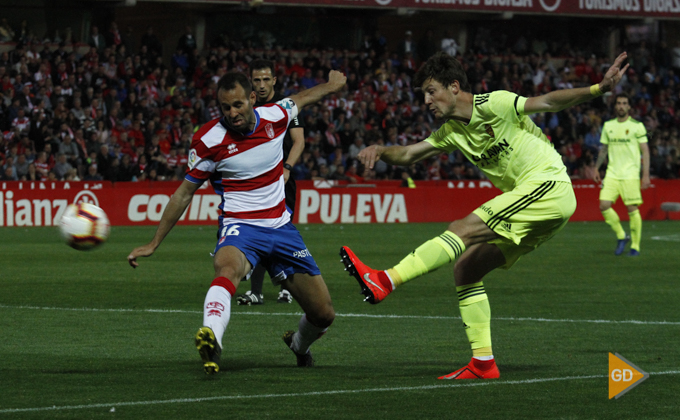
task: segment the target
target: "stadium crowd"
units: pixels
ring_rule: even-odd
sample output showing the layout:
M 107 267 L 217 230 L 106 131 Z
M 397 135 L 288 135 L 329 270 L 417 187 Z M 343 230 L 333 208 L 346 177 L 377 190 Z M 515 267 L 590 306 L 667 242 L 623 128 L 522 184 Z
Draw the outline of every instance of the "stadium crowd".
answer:
M 260 44 L 220 38 L 200 53 L 190 26 L 179 39 L 170 62 L 163 61 L 163 46 L 150 27 L 136 44 L 112 22 L 106 34 L 93 27 L 87 52 L 79 55 L 70 38 L 57 43 L 40 40 L 23 27 L 13 30 L 4 19 L 0 22 L 0 39 L 14 47 L 0 55 L 0 128 L 3 134 L 0 147 L 3 180 L 89 180 L 130 181 L 183 179 L 192 134 L 204 123 L 221 115 L 216 99 L 216 83 L 224 73 L 235 70 L 247 72 L 249 62 L 258 57 L 276 62 L 277 88 L 286 96 L 324 81 L 331 68 L 348 74 L 346 90 L 300 112 L 305 125 L 306 147 L 292 174 L 297 179 L 333 179 L 359 183 L 375 179 L 480 179 L 481 173 L 459 153 L 445 154 L 404 170 L 379 162 L 373 170 L 364 169 L 355 159 L 359 151 L 371 144 L 407 144 L 424 139 L 438 126 L 410 80 L 421 62 L 440 49 L 458 57 L 467 71 L 473 94 L 505 89 L 528 97 L 563 88 L 585 86 L 598 82 L 610 64 L 606 58 L 572 46 L 521 38 L 511 46 L 500 47 L 490 42 L 475 42 L 463 52 L 449 33 L 438 39 L 431 30 L 417 42 L 408 30 L 395 52 L 386 49 L 387 41 L 378 33 L 365 37 L 358 52 L 317 46 L 276 45 L 265 40 Z M 672 49 L 662 42 L 650 47 L 644 41 L 628 46 L 631 68 L 618 88 L 629 95 L 633 103 L 632 117 L 645 123 L 650 143 L 652 177 L 679 178 L 680 159 L 679 146 L 680 43 Z M 554 114 L 537 114 L 532 117 L 561 154 L 573 179 L 593 179 L 602 123 L 614 117 L 610 95 Z

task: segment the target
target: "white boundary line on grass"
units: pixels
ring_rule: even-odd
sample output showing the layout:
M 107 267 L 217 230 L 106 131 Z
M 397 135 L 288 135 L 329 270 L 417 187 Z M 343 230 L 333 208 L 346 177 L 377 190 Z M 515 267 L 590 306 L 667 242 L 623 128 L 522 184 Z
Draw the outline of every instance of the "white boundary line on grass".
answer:
M 673 234 L 669 235 L 666 235 L 652 236 L 651 240 L 662 241 L 680 242 L 680 234 Z
M 169 313 L 192 314 L 202 314 L 202 311 L 184 310 L 150 309 L 128 309 L 122 308 L 118 309 L 106 308 L 73 308 L 14 305 L 6 305 L 0 304 L 0 309 L 37 310 L 71 311 L 76 312 L 100 312 L 129 313 Z M 609 320 L 567 319 L 535 318 L 531 317 L 493 317 L 494 321 L 544 322 L 567 323 L 587 323 L 610 324 L 659 325 L 680 326 L 680 321 L 653 321 L 631 320 Z M 376 318 L 389 319 L 430 319 L 453 320 L 460 320 L 460 317 L 450 316 L 403 315 L 383 314 L 365 314 L 343 313 L 336 313 L 336 317 Z M 274 312 L 270 313 L 264 312 L 232 312 L 232 315 L 279 316 L 301 316 L 303 312 L 296 312 L 286 313 Z
M 571 380 L 582 380 L 607 378 L 607 375 L 591 375 L 587 376 L 577 376 L 546 378 L 541 378 L 522 380 L 475 381 L 460 383 L 453 383 L 437 385 L 429 385 L 414 387 L 398 387 L 354 389 L 277 394 L 245 395 L 231 395 L 196 398 L 184 398 L 161 400 L 120 402 L 112 403 L 102 403 L 82 405 L 60 406 L 25 408 L 16 408 L 0 409 L 0 414 L 31 412 L 104 408 L 111 408 L 127 406 L 152 405 L 183 403 L 192 403 L 222 400 L 236 400 L 282 398 L 350 394 L 373 392 L 416 391 L 436 389 L 463 388 L 479 386 L 504 385 L 518 385 Z M 663 375 L 678 375 L 680 371 L 675 370 L 650 373 L 650 376 Z

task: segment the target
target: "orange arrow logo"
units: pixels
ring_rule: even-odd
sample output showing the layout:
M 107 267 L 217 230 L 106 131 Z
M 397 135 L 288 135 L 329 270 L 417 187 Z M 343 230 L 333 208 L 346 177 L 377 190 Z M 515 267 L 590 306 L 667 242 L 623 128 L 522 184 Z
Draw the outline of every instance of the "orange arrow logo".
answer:
M 649 374 L 645 372 L 627 360 L 617 353 L 613 355 L 610 351 L 609 356 L 609 399 L 613 398 L 617 399 L 630 390 L 649 377 Z

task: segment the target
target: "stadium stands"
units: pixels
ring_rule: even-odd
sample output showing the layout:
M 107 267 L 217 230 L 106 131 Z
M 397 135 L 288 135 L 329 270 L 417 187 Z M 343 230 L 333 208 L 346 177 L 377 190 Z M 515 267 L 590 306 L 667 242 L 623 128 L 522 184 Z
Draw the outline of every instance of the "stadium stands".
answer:
M 409 53 L 385 50 L 383 41 L 366 36 L 360 51 L 312 48 L 303 51 L 276 45 L 258 50 L 234 39 L 199 51 L 191 37 L 191 27 L 187 27 L 169 61 L 162 60 L 163 47 L 150 29 L 142 37 L 136 50 L 112 21 L 107 32 L 86 44 L 46 43 L 19 28 L 13 31 L 16 43 L 4 43 L 5 51 L 0 56 L 0 158 L 2 179 L 103 179 L 111 181 L 168 180 L 181 179 L 192 134 L 201 124 L 220 115 L 215 99 L 217 79 L 229 70 L 245 71 L 253 58 L 267 58 L 276 62 L 277 88 L 287 95 L 319 83 L 332 68 L 348 73 L 348 88 L 341 94 L 329 96 L 321 103 L 300 113 L 305 125 L 306 149 L 292 173 L 299 179 L 335 179 L 357 182 L 376 179 L 402 179 L 406 170 L 411 179 L 480 179 L 480 172 L 459 153 L 444 155 L 404 170 L 384 164 L 367 171 L 352 159 L 360 149 L 371 144 L 405 144 L 421 140 L 438 127 L 410 80 L 419 62 Z M 577 46 L 561 45 L 544 46 L 533 52 L 532 48 L 492 48 L 483 41 L 457 54 L 467 70 L 473 94 L 503 89 L 531 96 L 570 86 L 586 86 L 598 81 L 609 64 L 606 57 L 583 54 Z M 620 88 L 633 98 L 633 117 L 645 123 L 649 134 L 652 175 L 661 178 L 679 178 L 680 162 L 678 147 L 680 77 L 671 57 L 672 50 L 661 43 L 652 48 L 642 42 L 631 51 L 631 68 Z M 608 96 L 558 113 L 534 115 L 533 119 L 555 145 L 574 179 L 591 178 L 598 149 L 601 124 L 612 116 Z M 11 34 L 3 22 L 4 33 Z

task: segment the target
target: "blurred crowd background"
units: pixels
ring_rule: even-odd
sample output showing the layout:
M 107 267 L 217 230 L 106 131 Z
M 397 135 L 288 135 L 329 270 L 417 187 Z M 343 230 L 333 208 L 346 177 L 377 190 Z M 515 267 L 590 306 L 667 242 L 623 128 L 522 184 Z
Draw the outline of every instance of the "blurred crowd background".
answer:
M 410 80 L 421 63 L 434 53 L 442 50 L 462 61 L 474 94 L 504 89 L 529 97 L 560 89 L 590 85 L 599 82 L 616 54 L 627 50 L 631 66 L 618 89 L 631 97 L 632 117 L 644 123 L 650 143 L 652 176 L 667 179 L 680 177 L 678 96 L 680 92 L 680 42 L 668 42 L 661 37 L 635 36 L 634 30 L 615 40 L 617 45 L 602 48 L 610 39 L 592 40 L 603 32 L 566 37 L 563 32 L 494 22 L 463 34 L 443 26 L 404 28 L 390 37 L 377 29 L 363 30 L 359 41 L 344 46 L 341 42 L 325 43 L 322 37 L 278 33 L 274 30 L 226 31 L 211 27 L 209 39 L 197 39 L 196 26 L 189 24 L 176 28 L 172 42 L 157 36 L 153 26 L 146 25 L 143 33 L 118 26 L 115 19 L 89 26 L 87 35 L 78 40 L 70 28 L 37 34 L 29 18 L 12 25 L 7 18 L 0 18 L 0 156 L 2 180 L 104 180 L 111 181 L 182 180 L 193 133 L 204 123 L 221 115 L 216 100 L 216 82 L 228 71 L 248 72 L 248 64 L 257 57 L 272 60 L 276 64 L 277 89 L 286 96 L 323 82 L 331 68 L 348 75 L 346 90 L 300 112 L 305 127 L 306 149 L 291 173 L 297 179 L 331 179 L 359 183 L 385 179 L 443 180 L 480 179 L 484 176 L 458 152 L 444 154 L 408 168 L 397 168 L 381 162 L 369 171 L 354 159 L 360 150 L 372 144 L 406 144 L 421 141 L 439 127 Z M 532 119 L 543 130 L 562 157 L 573 179 L 592 179 L 602 124 L 613 117 L 613 95 L 608 95 L 561 112 L 532 115 Z

